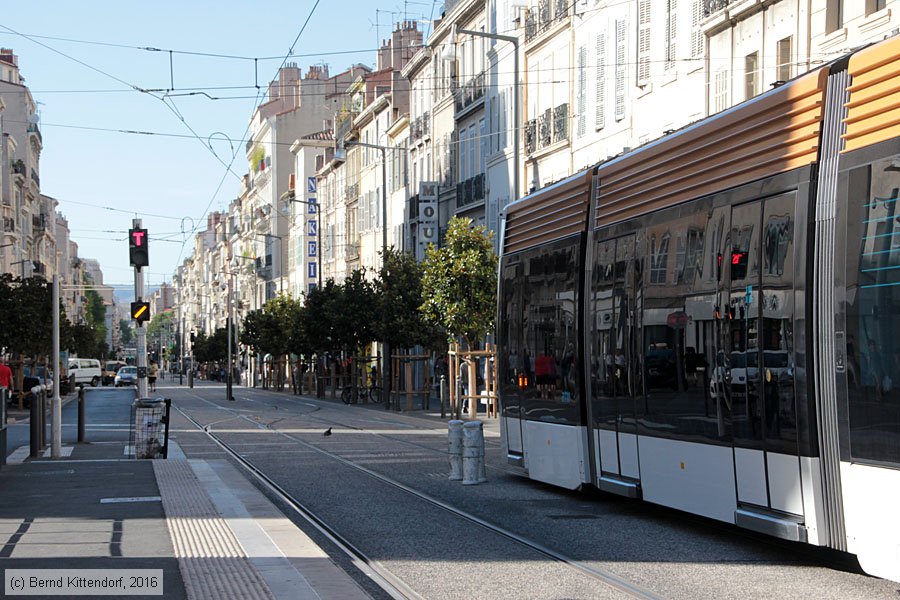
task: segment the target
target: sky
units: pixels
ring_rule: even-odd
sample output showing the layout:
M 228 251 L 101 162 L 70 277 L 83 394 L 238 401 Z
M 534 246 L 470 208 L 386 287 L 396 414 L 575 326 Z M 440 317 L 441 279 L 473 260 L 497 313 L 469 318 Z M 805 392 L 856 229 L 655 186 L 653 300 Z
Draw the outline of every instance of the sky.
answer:
M 43 145 L 40 164 L 41 192 L 57 199 L 82 257 L 99 259 L 107 285 L 133 285 L 133 269 L 129 266 L 127 232 L 134 218 L 140 218 L 150 237 L 150 261 L 146 281 L 152 286 L 171 280 L 176 268 L 193 250 L 193 231 L 205 229 L 207 212 L 224 209 L 240 192 L 240 177 L 248 170 L 243 148 L 248 121 L 295 40 L 292 61 L 305 71 L 309 65 L 327 64 L 333 75 L 356 63 L 374 65 L 376 47 L 391 34 L 390 24 L 404 19 L 426 21 L 440 15 L 442 2 L 389 0 L 271 0 L 267 2 L 227 0 L 156 0 L 152 2 L 106 1 L 29 0 L 6 3 L 0 17 L 0 46 L 14 49 L 22 75 L 39 107 Z M 204 56 L 200 54 L 228 55 L 235 58 Z

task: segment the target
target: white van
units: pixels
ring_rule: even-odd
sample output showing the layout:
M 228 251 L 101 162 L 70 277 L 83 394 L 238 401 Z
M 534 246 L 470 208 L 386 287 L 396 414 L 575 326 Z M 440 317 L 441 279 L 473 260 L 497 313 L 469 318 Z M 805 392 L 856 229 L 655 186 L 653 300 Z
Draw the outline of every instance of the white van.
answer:
M 100 384 L 102 377 L 102 372 L 99 360 L 95 359 L 72 358 L 69 361 L 68 373 L 70 378 L 74 375 L 76 385 L 81 384 L 89 384 L 95 387 Z

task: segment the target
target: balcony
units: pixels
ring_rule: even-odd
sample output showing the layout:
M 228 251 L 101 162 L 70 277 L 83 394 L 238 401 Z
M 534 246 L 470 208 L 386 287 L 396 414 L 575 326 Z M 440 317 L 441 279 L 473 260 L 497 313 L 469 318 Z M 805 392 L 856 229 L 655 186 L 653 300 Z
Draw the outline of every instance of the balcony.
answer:
M 456 185 L 456 192 L 457 208 L 461 208 L 484 200 L 484 174 L 479 174 Z
M 561 22 L 570 16 L 573 3 L 569 0 L 539 0 L 537 6 L 526 10 L 525 25 L 525 42 L 527 43 L 547 32 L 555 24 Z
M 570 135 L 569 128 L 569 120 L 568 103 L 563 103 L 551 109 L 547 109 L 536 118 L 525 122 L 525 153 L 530 155 L 554 144 L 567 141 Z
M 349 243 L 345 245 L 345 258 L 355 258 L 359 256 L 359 243 Z
M 30 133 L 35 134 L 41 144 L 42 144 L 42 136 L 39 128 L 36 123 L 29 123 L 27 127 L 27 132 Z
M 24 162 L 20 159 L 12 161 L 11 165 L 12 173 L 14 174 L 25 175 L 27 171 Z
M 40 182 L 39 177 L 37 173 L 34 169 L 31 169 L 30 176 L 31 174 L 31 179 L 38 187 L 40 186 Z
M 531 154 L 536 150 L 536 145 L 537 119 L 528 120 L 525 125 L 524 135 L 525 139 L 525 150 L 526 154 Z
M 424 138 L 425 137 L 430 135 L 430 112 L 425 112 L 424 114 L 414 119 L 411 125 L 411 134 L 410 138 L 413 143 Z
M 358 200 L 359 194 L 359 184 L 354 184 L 345 188 L 344 198 L 346 203 L 350 203 Z
M 702 9 L 704 18 L 710 17 L 717 12 L 726 8 L 731 4 L 735 2 L 735 0 L 704 0 Z
M 15 233 L 15 219 L 8 217 L 3 217 L 3 231 L 9 233 Z
M 485 73 L 482 72 L 469 80 L 460 87 L 456 94 L 456 112 L 461 113 L 477 102 L 483 99 L 485 90 Z

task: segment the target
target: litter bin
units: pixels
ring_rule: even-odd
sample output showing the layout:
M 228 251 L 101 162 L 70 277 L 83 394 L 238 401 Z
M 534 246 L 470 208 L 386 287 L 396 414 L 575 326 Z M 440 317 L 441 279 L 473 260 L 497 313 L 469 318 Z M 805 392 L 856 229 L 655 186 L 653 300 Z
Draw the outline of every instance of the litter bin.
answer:
M 132 406 L 132 412 L 130 438 L 130 457 L 138 459 L 146 459 L 167 458 L 171 399 L 160 399 L 140 398 L 135 400 Z

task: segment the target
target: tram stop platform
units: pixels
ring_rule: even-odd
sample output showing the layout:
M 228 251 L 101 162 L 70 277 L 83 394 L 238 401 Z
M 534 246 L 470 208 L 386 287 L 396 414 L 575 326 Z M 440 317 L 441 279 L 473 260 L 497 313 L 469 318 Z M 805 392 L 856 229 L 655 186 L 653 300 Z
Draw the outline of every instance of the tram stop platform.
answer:
M 169 599 L 233 598 L 238 599 L 349 599 L 370 597 L 350 576 L 340 569 L 318 545 L 288 519 L 247 478 L 225 459 L 188 459 L 172 441 L 168 460 L 136 460 L 123 458 L 124 442 L 64 445 L 64 459 L 37 458 L 14 461 L 0 468 L 0 568 L 4 574 L 4 597 L 14 597 L 20 569 L 41 569 L 49 587 L 62 575 L 83 574 L 93 579 L 101 574 L 117 586 L 115 579 L 140 568 L 142 575 L 161 577 L 161 588 L 144 588 L 146 596 L 156 595 Z M 62 597 L 77 597 L 78 591 L 72 590 Z M 36 597 L 61 597 L 58 592 L 41 596 Z M 81 590 L 83 598 L 95 595 Z

